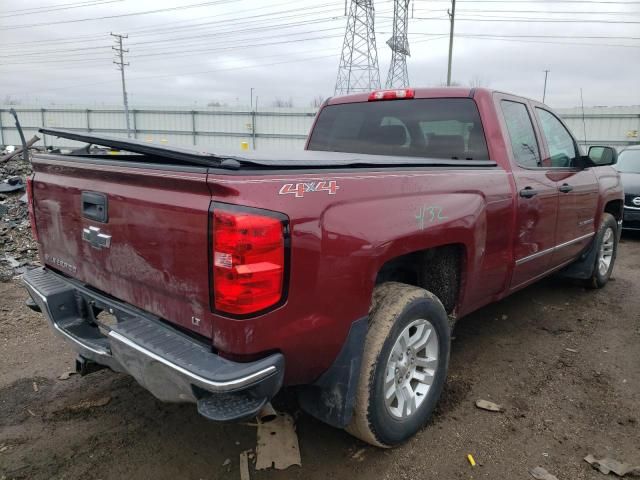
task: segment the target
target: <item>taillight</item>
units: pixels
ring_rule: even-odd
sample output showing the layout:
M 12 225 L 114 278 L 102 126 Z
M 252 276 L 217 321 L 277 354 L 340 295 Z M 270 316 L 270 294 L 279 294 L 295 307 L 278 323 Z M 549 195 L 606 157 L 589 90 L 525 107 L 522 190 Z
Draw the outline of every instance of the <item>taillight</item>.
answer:
M 392 89 L 390 90 L 378 90 L 371 92 L 368 98 L 368 101 L 388 100 L 399 99 L 410 99 L 414 98 L 415 94 L 414 89 Z
M 261 311 L 277 304 L 283 298 L 285 269 L 285 234 L 286 222 L 274 216 L 260 214 L 251 210 L 226 210 L 222 207 L 216 206 L 213 211 L 213 283 L 215 308 L 220 311 L 236 315 L 245 315 Z
M 28 211 L 30 222 L 32 235 L 37 244 L 38 242 L 38 236 L 36 224 L 35 219 L 34 200 L 33 189 L 33 175 L 27 177 L 26 191 L 27 195 L 27 199 Z

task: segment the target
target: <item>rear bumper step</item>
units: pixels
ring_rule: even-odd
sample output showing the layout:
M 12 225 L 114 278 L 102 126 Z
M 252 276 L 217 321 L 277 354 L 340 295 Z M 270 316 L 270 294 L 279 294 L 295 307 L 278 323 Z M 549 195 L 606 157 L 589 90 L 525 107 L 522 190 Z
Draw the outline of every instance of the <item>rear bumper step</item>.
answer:
M 25 273 L 23 280 L 33 300 L 48 319 L 54 331 L 66 339 L 82 357 L 120 372 L 128 373 L 160 400 L 170 402 L 190 402 L 198 404 L 198 411 L 207 418 L 219 421 L 236 420 L 253 416 L 281 389 L 284 372 L 284 357 L 280 354 L 273 354 L 263 359 L 248 363 L 238 363 L 223 358 L 212 352 L 210 347 L 180 332 L 148 313 L 98 293 L 76 282 L 44 268 L 38 268 Z M 117 318 L 117 324 L 99 327 L 95 320 L 94 309 L 107 311 Z

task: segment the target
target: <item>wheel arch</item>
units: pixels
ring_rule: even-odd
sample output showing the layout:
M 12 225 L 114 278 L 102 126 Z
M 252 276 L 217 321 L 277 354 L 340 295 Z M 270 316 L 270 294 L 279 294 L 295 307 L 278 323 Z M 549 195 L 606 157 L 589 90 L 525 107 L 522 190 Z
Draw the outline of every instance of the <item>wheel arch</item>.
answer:
M 449 315 L 454 315 L 460 305 L 461 295 L 466 279 L 467 256 L 468 252 L 464 242 L 454 242 L 430 247 L 395 256 L 386 260 L 378 269 L 375 279 L 375 285 L 391 281 L 403 283 L 425 289 L 436 295 Z

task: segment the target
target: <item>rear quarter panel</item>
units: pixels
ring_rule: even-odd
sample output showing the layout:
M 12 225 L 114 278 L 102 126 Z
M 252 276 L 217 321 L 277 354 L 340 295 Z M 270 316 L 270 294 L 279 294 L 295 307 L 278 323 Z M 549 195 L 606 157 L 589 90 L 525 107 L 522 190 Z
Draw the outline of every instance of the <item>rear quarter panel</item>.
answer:
M 360 171 L 252 177 L 211 174 L 209 180 L 215 201 L 265 208 L 287 214 L 291 225 L 291 270 L 287 302 L 276 310 L 252 319 L 236 320 L 217 315 L 212 317 L 214 345 L 222 351 L 249 354 L 277 349 L 282 350 L 287 360 L 286 383 L 305 383 L 313 380 L 328 368 L 342 346 L 352 322 L 367 315 L 377 274 L 385 262 L 401 255 L 445 244 L 461 244 L 465 252 L 465 275 L 462 281 L 474 288 L 463 288 L 459 308 L 460 315 L 497 297 L 504 289 L 511 266 L 512 191 L 509 174 L 499 167 L 471 169 L 439 169 Z M 339 188 L 333 195 L 325 191 L 307 192 L 301 199 L 292 194 L 279 194 L 283 185 L 315 181 L 335 181 Z

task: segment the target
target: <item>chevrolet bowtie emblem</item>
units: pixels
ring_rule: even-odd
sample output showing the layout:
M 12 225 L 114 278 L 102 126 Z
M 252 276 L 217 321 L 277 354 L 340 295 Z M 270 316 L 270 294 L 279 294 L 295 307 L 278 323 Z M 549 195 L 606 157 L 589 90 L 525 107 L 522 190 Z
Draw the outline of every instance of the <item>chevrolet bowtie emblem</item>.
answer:
M 108 248 L 110 247 L 111 239 L 111 235 L 107 235 L 101 232 L 100 228 L 91 226 L 87 228 L 83 228 L 82 236 L 83 240 L 89 242 L 91 246 L 97 249 Z

